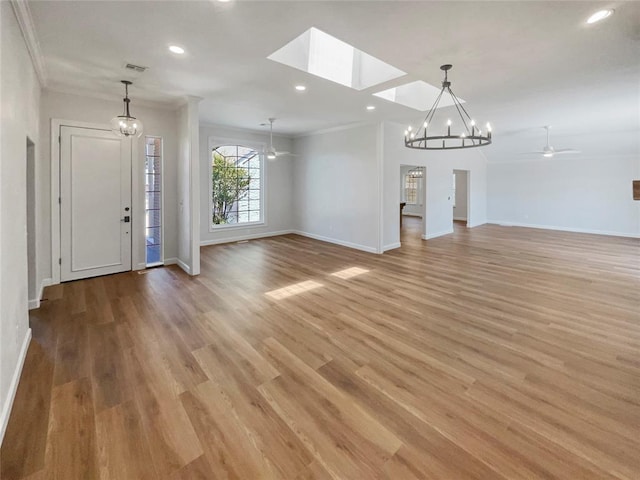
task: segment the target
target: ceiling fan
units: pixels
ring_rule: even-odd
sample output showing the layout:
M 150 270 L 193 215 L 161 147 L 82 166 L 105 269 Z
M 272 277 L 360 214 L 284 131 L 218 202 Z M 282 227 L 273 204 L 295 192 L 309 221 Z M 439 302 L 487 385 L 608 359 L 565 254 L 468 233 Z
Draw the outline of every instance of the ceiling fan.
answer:
M 276 151 L 273 142 L 273 124 L 276 119 L 274 118 L 268 118 L 268 124 L 264 123 L 260 124 L 263 126 L 270 125 L 270 138 L 269 147 L 263 153 L 266 157 L 266 158 L 270 160 L 274 160 L 278 157 L 287 155 L 294 156 L 296 155 L 289 152 L 283 151 Z
M 569 154 L 582 153 L 578 150 L 572 149 L 556 149 L 550 145 L 550 132 L 551 126 L 544 126 L 546 131 L 547 139 L 546 144 L 541 151 L 525 152 L 525 154 L 541 154 L 547 158 L 551 158 L 555 155 L 560 154 Z

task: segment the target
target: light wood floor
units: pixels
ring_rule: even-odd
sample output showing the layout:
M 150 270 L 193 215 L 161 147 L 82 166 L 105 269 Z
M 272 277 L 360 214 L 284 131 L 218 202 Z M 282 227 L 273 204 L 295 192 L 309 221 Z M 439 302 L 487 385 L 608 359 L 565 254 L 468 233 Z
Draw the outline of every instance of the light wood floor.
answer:
M 640 244 L 638 240 L 494 226 L 456 227 L 454 234 L 426 242 L 414 240 L 416 219 L 405 219 L 405 247 L 377 256 L 292 235 L 249 242 L 202 248 L 202 275 L 191 279 L 175 267 L 84 280 L 47 288 L 42 308 L 32 313 L 33 336 L 1 454 L 2 479 L 174 479 L 344 479 L 348 480 L 477 479 L 640 479 Z

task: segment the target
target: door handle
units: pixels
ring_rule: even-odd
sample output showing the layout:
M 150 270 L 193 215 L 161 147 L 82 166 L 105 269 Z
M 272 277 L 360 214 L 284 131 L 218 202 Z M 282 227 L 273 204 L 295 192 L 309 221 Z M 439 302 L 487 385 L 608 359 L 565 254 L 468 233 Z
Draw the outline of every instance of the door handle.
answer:
M 130 221 L 130 216 L 125 216 L 121 221 L 125 223 L 129 223 Z

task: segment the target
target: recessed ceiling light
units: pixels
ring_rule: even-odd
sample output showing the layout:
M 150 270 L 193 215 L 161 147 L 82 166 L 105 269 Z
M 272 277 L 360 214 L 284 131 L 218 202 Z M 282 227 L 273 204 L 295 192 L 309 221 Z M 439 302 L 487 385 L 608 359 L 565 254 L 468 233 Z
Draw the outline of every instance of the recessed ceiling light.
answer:
M 376 107 L 372 105 L 369 105 L 365 108 L 370 111 L 377 109 L 376 108 Z
M 304 91 L 306 90 L 306 86 L 302 85 L 296 85 L 295 88 L 297 91 Z
M 587 24 L 591 24 L 596 23 L 607 18 L 613 14 L 615 10 L 611 9 L 607 9 L 605 10 L 601 10 L 595 13 L 588 18 L 587 23 Z
M 172 53 L 179 54 L 181 54 L 180 55 L 185 53 L 185 51 L 183 48 L 176 45 L 171 45 L 170 47 L 169 45 L 169 49 Z

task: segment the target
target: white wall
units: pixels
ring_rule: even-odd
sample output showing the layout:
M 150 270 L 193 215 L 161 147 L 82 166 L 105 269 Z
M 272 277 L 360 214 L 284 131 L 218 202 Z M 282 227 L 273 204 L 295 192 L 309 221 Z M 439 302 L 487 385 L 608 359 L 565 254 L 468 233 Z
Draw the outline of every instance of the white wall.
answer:
M 453 208 L 453 218 L 456 220 L 462 220 L 466 221 L 468 213 L 467 212 L 468 205 L 467 198 L 468 193 L 467 190 L 467 172 L 463 170 L 454 170 L 455 178 L 455 205 Z
M 378 125 L 363 125 L 350 128 L 333 130 L 300 137 L 294 139 L 294 151 L 301 156 L 294 159 L 294 189 L 295 207 L 294 228 L 304 235 L 372 252 L 380 251 L 380 158 L 380 130 Z M 396 193 L 392 199 L 398 211 L 400 163 L 395 168 L 395 183 Z
M 405 147 L 403 140 L 404 125 L 385 121 L 384 125 L 383 204 L 383 245 L 385 250 L 399 246 L 399 211 L 398 207 L 400 164 L 413 165 L 426 167 L 425 181 L 426 197 L 423 239 L 432 238 L 452 232 L 453 211 L 452 206 L 452 174 L 454 169 L 469 170 L 471 207 L 468 213 L 468 226 L 472 227 L 486 223 L 487 193 L 486 185 L 487 165 L 486 159 L 479 148 L 462 150 L 436 151 L 411 150 Z
M 132 179 L 139 187 L 133 189 L 134 200 L 137 210 L 132 210 L 132 220 L 135 224 L 137 233 L 133 245 L 134 268 L 144 268 L 145 257 L 144 244 L 144 135 L 159 136 L 163 138 L 164 170 L 163 180 L 164 196 L 164 250 L 165 258 L 177 258 L 177 134 L 177 119 L 176 112 L 171 110 L 138 105 L 135 99 L 135 88 L 130 88 L 131 112 L 144 123 L 144 132 L 141 138 L 136 140 L 132 165 L 133 173 Z M 61 93 L 45 90 L 42 95 L 40 122 L 42 149 L 38 167 L 42 180 L 38 188 L 40 199 L 38 206 L 39 212 L 38 224 L 42 226 L 42 231 L 38 233 L 39 268 L 44 279 L 52 277 L 51 226 L 51 133 L 51 119 L 58 119 L 108 125 L 111 119 L 122 112 L 122 101 L 117 98 L 111 101 Z M 57 258 L 59 252 L 54 252 L 52 258 Z
M 41 150 L 38 115 L 41 89 L 10 2 L 2 1 L 0 7 L 0 219 L 0 444 L 4 434 L 30 335 L 28 316 L 27 247 L 27 216 L 26 137 L 31 138 L 36 144 L 36 156 Z
M 580 155 L 559 155 L 551 159 L 540 159 L 489 164 L 489 217 L 491 222 L 575 231 L 628 236 L 640 236 L 640 202 L 632 200 L 632 180 L 640 178 L 640 155 L 618 155 L 606 157 L 584 157 Z
M 261 151 L 269 145 L 269 134 L 215 125 L 200 125 L 200 239 L 202 245 L 207 245 L 290 232 L 293 228 L 293 164 L 298 159 L 291 156 L 282 156 L 274 160 L 264 160 L 264 183 L 265 197 L 264 210 L 265 224 L 248 227 L 237 226 L 211 229 L 210 190 L 211 142 L 218 144 L 241 144 Z M 293 147 L 291 139 L 274 135 L 274 145 L 277 151 L 286 151 L 291 152 Z
M 411 204 L 407 203 L 403 210 L 403 215 L 417 216 L 422 217 L 423 211 L 424 187 L 424 177 L 418 179 L 418 199 L 417 204 Z M 404 196 L 405 176 L 412 170 L 418 167 L 403 165 L 401 166 L 400 179 L 400 196 L 399 201 L 405 201 Z
M 200 99 L 193 97 L 187 97 L 186 104 L 178 110 L 178 166 L 177 173 L 178 195 L 178 265 L 190 275 L 198 275 L 200 271 L 200 241 L 199 237 L 200 223 L 200 190 L 199 177 L 200 173 L 198 104 Z

